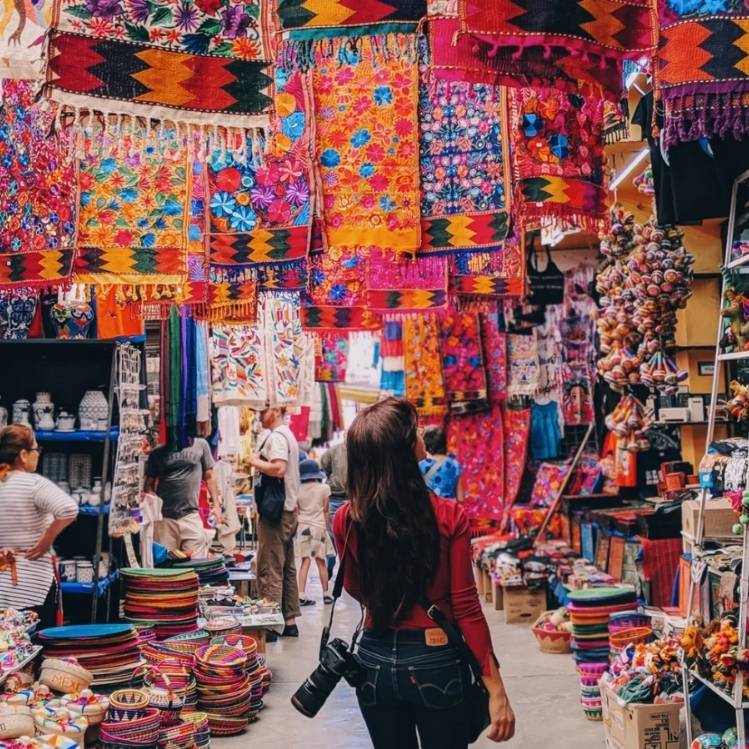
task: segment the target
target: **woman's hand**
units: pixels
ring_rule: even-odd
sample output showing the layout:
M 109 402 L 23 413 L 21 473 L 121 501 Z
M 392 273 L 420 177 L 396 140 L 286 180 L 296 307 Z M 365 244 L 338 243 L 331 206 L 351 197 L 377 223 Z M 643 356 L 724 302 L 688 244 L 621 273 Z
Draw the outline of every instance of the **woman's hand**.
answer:
M 52 539 L 48 539 L 47 534 L 43 534 L 34 546 L 25 551 L 25 557 L 29 560 L 33 561 L 39 559 L 49 552 L 52 544 Z
M 513 736 L 515 731 L 515 716 L 505 692 L 503 690 L 493 692 L 490 696 L 489 705 L 489 709 L 491 724 L 487 735 L 490 740 L 497 742 L 502 742 L 510 740 Z

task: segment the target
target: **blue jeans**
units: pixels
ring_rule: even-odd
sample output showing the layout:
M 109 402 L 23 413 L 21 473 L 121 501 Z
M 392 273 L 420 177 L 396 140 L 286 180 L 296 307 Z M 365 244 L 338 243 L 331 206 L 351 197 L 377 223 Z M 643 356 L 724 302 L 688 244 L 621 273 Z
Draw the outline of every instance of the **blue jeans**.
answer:
M 464 689 L 468 682 L 464 665 L 457 651 L 449 645 L 432 647 L 426 645 L 423 631 L 401 630 L 378 634 L 365 631 L 360 644 L 358 654 L 367 671 L 364 683 L 357 690 L 358 701 L 375 749 L 418 749 L 417 731 L 423 749 L 466 749 L 466 719 L 464 703 Z
M 333 527 L 333 520 L 336 512 L 347 500 L 346 498 L 337 496 L 329 498 L 329 525 L 328 529 L 331 539 L 334 539 L 332 527 Z M 335 568 L 336 556 L 328 556 L 327 565 L 329 579 L 333 580 L 333 572 Z

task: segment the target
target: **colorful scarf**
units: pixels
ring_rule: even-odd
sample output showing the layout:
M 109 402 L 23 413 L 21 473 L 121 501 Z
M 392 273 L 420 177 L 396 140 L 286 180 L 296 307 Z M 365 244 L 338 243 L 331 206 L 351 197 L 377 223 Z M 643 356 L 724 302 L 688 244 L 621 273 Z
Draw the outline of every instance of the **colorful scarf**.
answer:
M 499 521 L 502 517 L 504 497 L 504 477 L 503 420 L 501 407 L 497 405 L 485 413 L 455 416 L 448 419 L 447 431 L 449 451 L 457 456 L 462 468 L 461 478 L 465 497 L 465 509 L 473 524 L 487 524 Z
M 420 88 L 419 115 L 421 134 L 420 164 L 421 174 L 422 252 L 441 252 L 475 248 L 500 246 L 507 234 L 509 202 L 509 166 L 505 90 L 492 86 L 459 82 L 437 81 L 433 83 L 423 80 Z
M 45 112 L 34 106 L 37 90 L 30 82 L 5 80 L 0 82 L 2 99 L 0 110 L 0 288 L 54 285 L 70 278 L 75 257 L 76 189 L 75 166 L 70 140 L 63 134 L 51 135 L 54 113 Z
M 504 487 L 505 504 L 509 508 L 514 504 L 519 492 L 525 467 L 530 429 L 531 413 L 530 409 L 516 409 L 505 407 L 503 413 L 505 482 Z
M 662 1 L 660 48 L 656 60 L 656 89 L 664 104 L 664 144 L 667 148 L 678 143 L 704 138 L 732 136 L 739 141 L 749 135 L 749 50 L 743 41 L 749 21 L 746 7 L 730 0 L 717 0 L 713 2 Z
M 405 361 L 403 335 L 403 323 L 402 319 L 383 317 L 382 345 L 381 349 L 382 363 L 380 389 L 401 397 L 405 395 Z
M 399 259 L 383 251 L 372 249 L 367 260 L 367 289 L 366 293 L 367 307 L 374 312 L 411 311 L 415 312 L 445 308 L 447 304 L 448 277 L 447 272 L 447 260 L 443 258 L 421 258 L 413 260 Z
M 417 102 L 418 98 L 418 69 L 415 63 L 415 36 L 389 34 L 387 41 L 403 48 L 398 55 L 384 55 L 378 47 L 378 37 L 362 37 L 354 49 L 342 50 L 338 60 L 331 60 L 317 66 L 313 72 L 316 125 L 316 154 L 326 247 L 386 247 L 398 252 L 414 252 L 420 245 Z
M 146 2 L 142 0 L 60 0 L 56 25 L 51 35 L 47 79 L 53 97 L 72 110 L 97 112 L 107 115 L 141 116 L 147 119 L 183 123 L 204 129 L 207 138 L 210 128 L 223 128 L 223 143 L 230 128 L 245 130 L 267 127 L 271 109 L 272 59 L 269 42 L 270 4 L 256 0 L 235 5 L 219 0 L 184 0 L 176 5 L 165 0 Z
M 506 334 L 499 331 L 499 311 L 495 302 L 484 311 L 480 312 L 481 338 L 488 385 L 488 398 L 491 403 L 496 403 L 504 401 L 507 394 L 507 367 Z
M 526 56 L 529 64 L 529 74 L 534 75 L 539 50 L 544 58 L 569 64 L 571 58 L 579 58 L 575 68 L 568 68 L 568 72 L 581 76 L 580 80 L 589 80 L 587 69 L 602 60 L 620 67 L 623 60 L 652 55 L 655 50 L 658 38 L 657 20 L 654 0 L 597 0 L 593 3 L 586 0 L 547 0 L 543 5 L 527 0 L 460 0 L 461 31 L 484 43 L 491 45 L 495 56 L 499 50 L 512 52 L 522 71 Z
M 210 189 L 210 257 L 212 269 L 230 274 L 238 269 L 253 267 L 266 267 L 305 259 L 308 251 L 311 219 L 311 199 L 308 149 L 307 113 L 310 109 L 299 72 L 286 75 L 281 69 L 277 70 L 275 105 L 277 118 L 274 122 L 267 152 L 264 156 L 262 166 L 227 152 L 214 152 L 208 162 Z M 253 151 L 253 141 L 248 140 L 247 151 Z
M 53 3 L 42 0 L 35 2 L 26 2 L 22 0 L 15 0 L 4 5 L 3 20 L 0 24 L 0 78 L 9 79 L 43 80 L 44 62 L 44 40 L 53 8 Z
M 466 413 L 484 410 L 488 407 L 488 399 L 486 373 L 484 365 L 479 319 L 477 314 L 465 311 L 450 310 L 441 326 L 441 342 L 442 366 L 451 413 Z
M 513 169 L 520 201 L 519 211 L 527 223 L 558 224 L 563 228 L 578 227 L 592 232 L 602 228 L 608 213 L 605 182 L 602 128 L 603 110 L 601 100 L 564 94 L 556 90 L 540 90 L 524 88 L 510 90 L 512 131 L 515 137 L 513 145 Z
M 322 332 L 315 335 L 317 344 L 315 358 L 315 380 L 319 382 L 344 382 L 346 378 L 347 363 L 349 346 L 348 334 L 344 334 L 332 332 Z
M 77 282 L 140 286 L 160 284 L 182 285 L 187 279 L 187 236 L 190 218 L 188 200 L 191 173 L 186 148 L 161 152 L 155 147 L 144 142 L 142 131 L 124 135 L 121 148 L 105 157 L 97 154 L 96 149 L 89 148 L 80 163 L 80 207 L 78 225 L 79 255 L 74 266 Z
M 447 414 L 447 399 L 442 373 L 442 364 L 439 343 L 439 320 L 434 314 L 407 315 L 403 322 L 406 398 L 416 406 L 420 416 L 441 416 Z

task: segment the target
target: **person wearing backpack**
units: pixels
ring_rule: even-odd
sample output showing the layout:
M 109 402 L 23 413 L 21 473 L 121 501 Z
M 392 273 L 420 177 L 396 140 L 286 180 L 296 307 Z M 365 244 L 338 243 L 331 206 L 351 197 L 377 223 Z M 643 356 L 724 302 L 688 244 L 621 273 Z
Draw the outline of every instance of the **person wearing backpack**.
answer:
M 429 426 L 424 429 L 424 441 L 428 456 L 418 463 L 429 490 L 439 497 L 456 500 L 461 503 L 465 500 L 461 478 L 462 468 L 455 455 L 447 453 L 446 437 L 444 430 L 437 426 Z
M 283 504 L 278 513 L 270 513 L 265 510 L 263 501 L 259 501 L 257 576 L 259 592 L 261 596 L 279 603 L 286 623 L 282 636 L 299 637 L 299 631 L 295 621 L 301 614 L 294 550 L 298 516 L 298 504 L 301 487 L 299 467 L 299 447 L 296 439 L 285 422 L 285 407 L 268 407 L 261 412 L 260 419 L 265 432 L 259 436 L 257 453 L 250 459 L 250 463 L 261 475 L 261 483 L 266 477 L 282 483 Z

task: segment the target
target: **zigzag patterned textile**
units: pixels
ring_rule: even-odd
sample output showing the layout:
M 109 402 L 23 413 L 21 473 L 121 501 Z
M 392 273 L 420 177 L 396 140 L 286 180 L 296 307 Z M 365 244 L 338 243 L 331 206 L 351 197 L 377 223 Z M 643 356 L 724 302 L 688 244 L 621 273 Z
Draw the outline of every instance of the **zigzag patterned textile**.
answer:
M 363 306 L 342 307 L 315 305 L 301 307 L 301 314 L 302 324 L 305 329 L 318 331 L 333 330 L 376 330 L 380 328 L 381 322 L 368 310 Z
M 603 105 L 601 100 L 567 94 L 554 90 L 522 89 L 510 90 L 512 130 L 514 134 L 513 151 L 513 170 L 520 203 L 519 211 L 527 223 L 546 225 L 557 224 L 563 227 L 577 227 L 595 232 L 605 224 L 608 209 L 605 184 L 602 124 L 603 120 Z
M 447 304 L 447 258 L 420 258 L 412 260 L 394 258 L 381 251 L 372 250 L 367 260 L 366 302 L 369 309 L 376 312 L 410 312 L 444 308 Z
M 0 289 L 35 286 L 51 286 L 70 279 L 75 256 L 76 199 L 75 161 L 70 140 L 65 134 L 51 135 L 55 112 L 44 111 L 34 105 L 39 87 L 29 81 L 0 81 L 1 104 L 0 109 Z
M 669 20 L 661 29 L 660 46 L 657 57 L 656 84 L 664 105 L 664 142 L 667 147 L 680 142 L 693 141 L 703 137 L 723 137 L 730 135 L 739 140 L 749 135 L 749 14 L 746 7 L 739 9 L 742 13 L 730 13 L 737 3 L 722 0 L 717 14 L 699 15 L 705 11 L 700 3 L 695 16 L 670 22 L 679 16 L 672 7 L 663 2 L 661 17 Z
M 123 136 L 120 149 L 105 157 L 96 155 L 98 148 L 88 147 L 79 167 L 80 205 L 78 221 L 78 240 L 79 254 L 75 264 L 75 280 L 83 283 L 125 285 L 138 287 L 164 284 L 182 286 L 187 279 L 187 252 L 190 221 L 189 202 L 191 173 L 186 148 L 161 152 L 144 142 L 142 132 L 137 131 Z
M 278 14 L 283 31 L 290 32 L 291 38 L 297 40 L 309 40 L 339 36 L 357 36 L 369 34 L 379 34 L 391 31 L 414 32 L 418 23 L 427 13 L 426 0 L 338 0 L 278 0 Z
M 377 37 L 364 37 L 344 56 L 317 66 L 313 72 L 316 130 L 316 165 L 326 247 L 382 247 L 405 253 L 417 251 L 420 246 L 418 139 L 418 74 L 414 35 L 392 35 L 382 38 L 385 44 L 399 48 L 399 54 L 385 54 Z
M 236 324 L 255 322 L 257 315 L 258 283 L 253 277 L 231 281 L 211 282 L 207 283 L 207 295 L 205 303 L 195 305 L 192 309 L 193 316 L 198 319 Z
M 499 249 L 494 250 L 457 252 L 450 256 L 449 274 L 451 285 L 451 291 L 459 296 L 472 297 L 492 297 L 497 298 L 522 296 L 525 291 L 525 266 L 523 246 L 514 235 L 510 235 Z
M 427 24 L 431 55 L 430 66 L 437 77 L 449 80 L 464 80 L 495 85 L 515 86 L 552 87 L 571 92 L 581 92 L 591 95 L 605 95 L 615 99 L 620 96 L 622 76 L 622 61 L 614 57 L 599 54 L 592 50 L 587 51 L 585 57 L 566 45 L 524 46 L 522 56 L 517 55 L 515 48 L 501 46 L 494 37 L 482 37 L 460 33 L 461 26 L 458 18 L 433 18 Z

